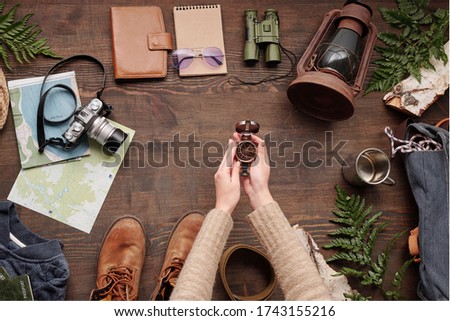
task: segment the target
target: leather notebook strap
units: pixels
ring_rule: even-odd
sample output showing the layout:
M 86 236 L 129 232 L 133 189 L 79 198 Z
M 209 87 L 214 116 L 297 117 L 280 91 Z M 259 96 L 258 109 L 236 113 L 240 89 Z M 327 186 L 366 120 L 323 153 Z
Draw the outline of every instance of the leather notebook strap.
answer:
M 172 50 L 173 48 L 171 34 L 166 32 L 161 32 L 157 33 L 151 33 L 147 35 L 148 39 L 148 46 L 149 50 L 153 51 L 156 50 Z

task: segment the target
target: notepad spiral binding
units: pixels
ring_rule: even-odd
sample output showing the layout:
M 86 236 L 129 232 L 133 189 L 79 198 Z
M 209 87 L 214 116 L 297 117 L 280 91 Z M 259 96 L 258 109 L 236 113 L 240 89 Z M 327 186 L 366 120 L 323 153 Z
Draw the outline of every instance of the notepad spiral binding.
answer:
M 191 10 L 206 9 L 217 8 L 220 6 L 217 4 L 201 4 L 199 5 L 183 5 L 175 6 L 175 10 Z

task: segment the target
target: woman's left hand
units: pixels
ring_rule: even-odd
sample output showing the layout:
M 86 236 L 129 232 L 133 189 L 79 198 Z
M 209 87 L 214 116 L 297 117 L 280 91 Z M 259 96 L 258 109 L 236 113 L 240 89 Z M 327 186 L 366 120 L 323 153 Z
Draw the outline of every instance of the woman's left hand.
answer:
M 217 171 L 214 176 L 216 192 L 216 203 L 215 208 L 225 211 L 231 215 L 240 198 L 240 177 L 239 173 L 240 167 L 240 163 L 235 159 L 236 147 L 236 143 L 231 139 L 230 139 L 225 153 L 221 163 Z

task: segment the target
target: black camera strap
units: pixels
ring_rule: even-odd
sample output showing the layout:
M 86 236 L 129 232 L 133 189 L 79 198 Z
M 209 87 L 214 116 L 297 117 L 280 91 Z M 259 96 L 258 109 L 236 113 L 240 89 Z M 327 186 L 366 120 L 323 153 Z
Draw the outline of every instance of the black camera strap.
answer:
M 106 82 L 106 72 L 102 63 L 97 59 L 88 55 L 75 55 L 62 60 L 56 64 L 48 71 L 43 80 L 39 94 L 40 98 L 37 113 L 37 133 L 39 149 L 39 152 L 42 153 L 47 145 L 61 146 L 62 147 L 67 148 L 67 144 L 62 137 L 55 137 L 46 139 L 45 134 L 45 122 L 52 123 L 60 123 L 65 121 L 72 117 L 77 108 L 77 98 L 73 89 L 63 84 L 57 84 L 51 87 L 44 92 L 44 86 L 47 79 L 54 71 L 71 60 L 81 59 L 93 61 L 100 66 L 103 74 L 103 77 L 101 87 L 96 93 L 97 98 L 101 100 L 101 96 L 104 90 Z M 56 88 L 66 89 L 74 99 L 74 108 L 72 113 L 65 118 L 57 121 L 46 119 L 44 113 L 45 102 L 49 93 Z

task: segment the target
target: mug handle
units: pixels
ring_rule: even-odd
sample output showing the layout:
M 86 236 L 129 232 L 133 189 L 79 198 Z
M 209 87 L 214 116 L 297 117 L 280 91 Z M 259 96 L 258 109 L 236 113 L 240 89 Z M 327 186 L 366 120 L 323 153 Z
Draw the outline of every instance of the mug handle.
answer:
M 388 177 L 382 182 L 382 183 L 389 186 L 394 186 L 396 183 L 392 178 Z

